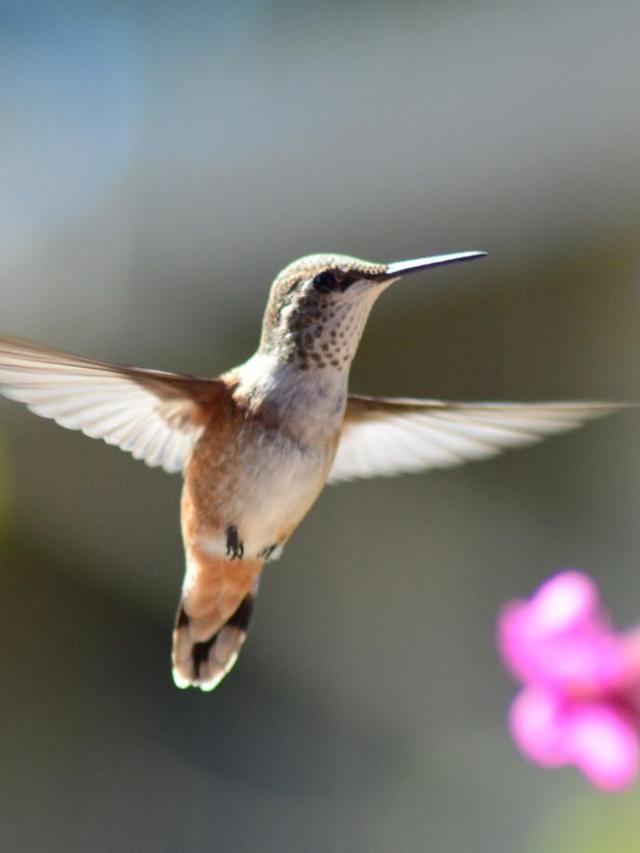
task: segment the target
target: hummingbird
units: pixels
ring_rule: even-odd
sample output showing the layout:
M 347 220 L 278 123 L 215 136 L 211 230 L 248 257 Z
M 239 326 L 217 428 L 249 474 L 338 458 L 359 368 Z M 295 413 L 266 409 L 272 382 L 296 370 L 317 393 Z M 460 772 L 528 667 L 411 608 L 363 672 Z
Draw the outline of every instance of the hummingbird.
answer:
M 310 254 L 289 264 L 272 282 L 257 352 L 242 364 L 212 379 L 119 365 L 80 357 L 10 337 L 0 337 L 0 391 L 37 414 L 126 450 L 148 465 L 183 474 L 181 525 L 187 565 L 172 636 L 172 669 L 175 685 L 211 691 L 232 668 L 245 640 L 264 564 L 278 556 L 327 483 L 455 465 L 489 457 L 510 446 L 525 445 L 614 411 L 618 405 L 602 402 L 465 403 L 423 399 L 374 397 L 348 394 L 349 371 L 370 311 L 380 295 L 394 283 L 431 268 L 481 258 L 486 252 L 472 251 L 380 264 L 338 254 Z

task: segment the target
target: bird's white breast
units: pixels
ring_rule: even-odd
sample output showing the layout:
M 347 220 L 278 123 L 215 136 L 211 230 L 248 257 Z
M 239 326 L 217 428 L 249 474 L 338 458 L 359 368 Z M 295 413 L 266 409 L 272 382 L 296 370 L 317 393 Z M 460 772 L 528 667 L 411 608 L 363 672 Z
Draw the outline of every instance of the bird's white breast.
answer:
M 225 488 L 217 491 L 217 517 L 236 528 L 246 556 L 254 558 L 266 549 L 284 542 L 306 514 L 324 486 L 335 452 L 336 438 L 342 422 L 346 398 L 346 377 L 331 371 L 299 371 L 295 366 L 257 355 L 238 370 L 238 396 L 254 407 L 234 437 L 225 466 L 229 474 Z M 204 546 L 208 552 L 217 555 L 226 554 L 227 543 L 220 530 L 208 534 Z M 263 410 L 268 412 L 268 424 L 263 425 Z
M 280 433 L 265 433 L 249 442 L 243 442 L 236 461 L 235 479 L 222 497 L 218 518 L 224 519 L 223 527 L 205 532 L 200 544 L 210 555 L 225 556 L 227 552 L 225 528 L 228 524 L 236 527 L 243 546 L 245 557 L 255 558 L 274 546 L 279 546 L 270 557 L 278 556 L 281 547 L 312 505 L 324 485 L 333 456 L 332 448 L 326 445 L 321 449 L 303 448 Z
M 330 462 L 328 449 L 318 452 L 313 452 L 277 442 L 261 458 L 253 475 L 254 487 L 247 503 L 242 522 L 248 553 L 255 553 L 272 544 L 277 544 L 295 528 L 317 497 L 324 485 Z

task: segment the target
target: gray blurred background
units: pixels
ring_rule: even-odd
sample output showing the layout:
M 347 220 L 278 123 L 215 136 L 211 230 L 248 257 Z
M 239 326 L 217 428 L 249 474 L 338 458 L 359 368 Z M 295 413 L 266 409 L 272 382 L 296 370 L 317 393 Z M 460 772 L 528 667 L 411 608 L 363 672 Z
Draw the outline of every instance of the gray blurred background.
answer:
M 304 253 L 333 250 L 383 261 L 472 248 L 491 252 L 484 262 L 436 271 L 391 290 L 374 310 L 352 375 L 359 392 L 467 399 L 638 399 L 640 296 L 640 122 L 637 0 L 536 2 L 364 2 L 301 4 L 291 0 L 0 2 L 0 329 L 101 359 L 210 375 L 244 359 L 255 346 L 269 281 L 284 264 Z M 554 853 L 639 850 L 639 793 L 615 797 L 594 793 L 573 770 L 546 772 L 523 761 L 510 741 L 503 720 L 514 689 L 493 652 L 494 617 L 504 599 L 527 594 L 554 569 L 576 565 L 595 576 L 619 625 L 640 620 L 638 415 L 626 413 L 539 446 L 452 471 L 330 488 L 265 578 L 249 640 L 234 672 L 213 695 L 176 691 L 169 676 L 169 639 L 183 569 L 177 511 L 180 481 L 0 401 L 0 651 L 2 851 L 226 851 Z

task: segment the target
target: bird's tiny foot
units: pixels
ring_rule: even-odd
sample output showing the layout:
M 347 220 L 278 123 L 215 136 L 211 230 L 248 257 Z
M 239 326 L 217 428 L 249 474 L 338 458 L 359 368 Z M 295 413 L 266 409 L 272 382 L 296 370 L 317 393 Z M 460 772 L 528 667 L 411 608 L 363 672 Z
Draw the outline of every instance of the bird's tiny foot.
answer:
M 277 547 L 278 546 L 274 544 L 264 548 L 258 553 L 258 557 L 268 561 L 269 559 Z
M 231 560 L 238 559 L 242 559 L 244 555 L 244 548 L 243 544 L 239 539 L 237 527 L 234 525 L 229 525 L 226 529 L 226 555 Z
M 271 559 L 275 560 L 279 558 L 282 552 L 282 546 L 278 544 L 273 544 L 264 548 L 258 553 L 258 557 L 267 561 Z

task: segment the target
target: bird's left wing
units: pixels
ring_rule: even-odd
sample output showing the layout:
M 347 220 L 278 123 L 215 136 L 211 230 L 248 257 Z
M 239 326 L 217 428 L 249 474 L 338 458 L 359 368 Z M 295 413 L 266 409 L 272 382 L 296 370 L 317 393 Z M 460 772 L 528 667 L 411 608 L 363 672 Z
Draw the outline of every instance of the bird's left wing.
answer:
M 227 389 L 220 380 L 206 380 L 184 375 L 115 365 L 74 356 L 53 349 L 7 337 L 0 337 L 0 392 L 11 399 L 26 403 L 30 410 L 63 426 L 118 446 L 152 466 L 161 466 L 168 472 L 180 472 L 202 432 L 209 408 Z
M 420 471 L 434 467 L 451 467 L 467 461 L 491 457 L 506 448 L 535 443 L 547 435 L 575 428 L 586 421 L 606 415 L 625 406 L 600 402 L 484 403 L 454 403 L 431 400 L 378 398 L 352 395 L 348 399 L 345 417 L 335 459 L 327 481 L 336 482 L 362 477 L 383 476 Z

